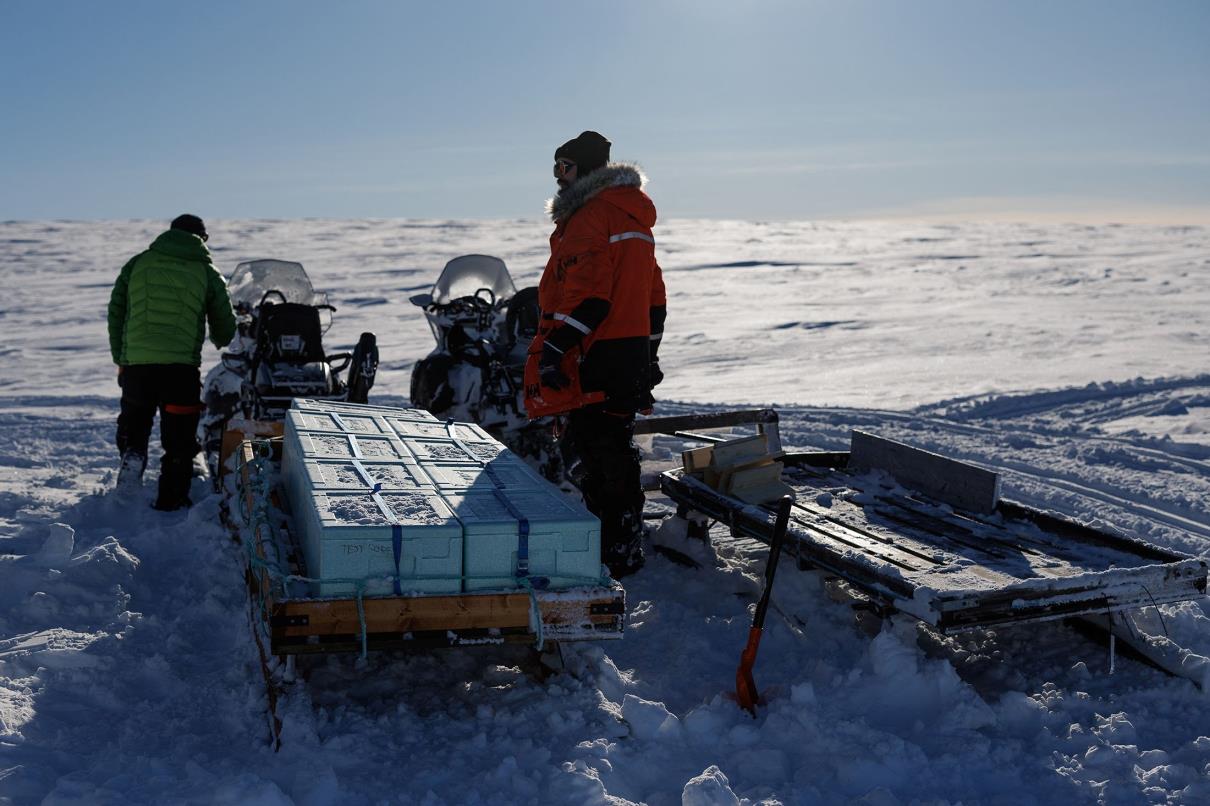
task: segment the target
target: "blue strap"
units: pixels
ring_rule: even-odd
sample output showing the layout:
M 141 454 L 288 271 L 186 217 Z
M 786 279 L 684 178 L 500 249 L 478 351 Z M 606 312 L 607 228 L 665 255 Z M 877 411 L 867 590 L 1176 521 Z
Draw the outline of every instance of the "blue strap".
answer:
M 528 520 L 522 513 L 518 511 L 498 484 L 493 492 L 497 499 L 518 523 L 518 543 L 516 576 L 521 578 L 529 576 L 529 545 L 530 525 Z M 494 474 L 490 466 L 486 466 L 489 477 L 496 481 Z
M 396 572 L 394 576 L 394 591 L 397 595 L 402 593 L 400 581 L 400 569 L 402 542 L 402 525 L 393 522 L 392 527 L 392 542 L 394 561 Z
M 329 415 L 341 431 L 348 433 L 350 430 L 340 416 L 340 415 L 334 412 L 330 412 Z
M 351 433 L 345 435 L 349 444 L 354 458 L 359 459 L 364 458 L 360 450 L 356 437 Z
M 530 525 L 528 520 L 513 504 L 505 493 L 505 486 L 497 476 L 491 463 L 476 456 L 455 434 L 455 421 L 449 418 L 445 423 L 447 434 L 454 443 L 485 470 L 494 487 L 493 492 L 509 513 L 518 523 L 518 543 L 516 577 L 526 579 L 529 575 L 529 545 Z

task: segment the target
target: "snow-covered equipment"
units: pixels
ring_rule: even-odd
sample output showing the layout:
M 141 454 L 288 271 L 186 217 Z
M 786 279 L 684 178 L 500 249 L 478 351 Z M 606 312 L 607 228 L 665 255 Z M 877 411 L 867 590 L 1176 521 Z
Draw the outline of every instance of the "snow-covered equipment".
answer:
M 377 372 L 378 356 L 376 337 L 371 331 L 362 333 L 352 353 L 326 354 L 322 341 L 336 309 L 324 293 L 315 291 L 301 263 L 268 259 L 239 263 L 228 281 L 228 288 L 237 316 L 238 334 L 219 364 L 210 370 L 203 385 L 203 402 L 207 408 L 199 425 L 199 434 L 213 479 L 219 476 L 217 462 L 226 423 L 237 415 L 256 421 L 282 420 L 293 399 L 301 397 L 366 403 Z
M 520 455 L 537 464 L 546 478 L 557 481 L 562 475 L 562 461 L 552 436 L 552 422 L 548 417 L 530 421 L 525 412 L 523 388 L 527 350 L 538 329 L 539 315 L 536 286 L 517 290 L 502 259 L 484 255 L 464 255 L 448 262 L 429 293 L 412 296 L 409 301 L 423 309 L 437 346 L 413 367 L 410 388 L 411 403 L 441 418 L 475 422 Z
M 272 739 L 280 747 L 282 723 L 277 716 L 278 702 L 292 673 L 291 657 L 302 654 L 434 649 L 438 647 L 532 643 L 543 665 L 559 667 L 561 642 L 622 638 L 625 613 L 625 592 L 600 563 L 599 522 L 473 423 L 442 423 L 423 411 L 331 401 L 298 400 L 288 421 L 233 423 L 224 436 L 221 467 L 233 456 L 239 471 L 225 482 L 227 523 L 245 548 L 251 622 L 266 679 Z M 255 430 L 262 437 L 242 438 L 243 430 Z M 295 461 L 283 466 L 283 455 L 293 452 Z M 320 545 L 303 546 L 317 534 Z M 441 567 L 454 556 L 458 566 Z
M 1149 635 L 1137 628 L 1143 610 L 1165 604 L 1200 600 L 1207 592 L 1208 561 L 1163 548 L 1106 526 L 1093 526 L 1001 498 L 997 472 L 854 430 L 850 451 L 783 453 L 778 457 L 795 498 L 783 547 L 804 568 L 818 569 L 835 581 L 834 589 L 865 616 L 884 618 L 901 613 L 919 620 L 935 633 L 947 635 L 980 628 L 1071 618 L 1106 629 L 1162 668 L 1206 686 L 1210 683 L 1210 670 L 1190 660 L 1191 654 L 1163 636 Z M 702 516 L 727 524 L 733 533 L 770 543 L 776 528 L 770 506 L 749 502 L 707 477 L 706 467 L 680 468 L 661 472 L 658 485 L 691 523 Z M 754 422 L 779 450 L 775 411 L 641 419 L 635 432 L 674 434 L 718 447 L 728 441 L 700 431 Z
M 320 595 L 416 592 L 435 593 L 490 589 L 557 589 L 601 583 L 600 520 L 540 476 L 476 424 L 437 421 L 429 412 L 416 409 L 361 409 L 322 401 L 296 400 L 286 416 L 281 478 L 313 590 Z
M 770 548 L 770 552 L 766 565 L 762 594 L 755 611 L 746 646 L 741 654 L 741 658 L 736 674 L 736 695 L 738 704 L 754 715 L 759 696 L 753 675 L 753 671 L 778 564 L 786 532 L 793 499 L 789 494 L 779 500 Z

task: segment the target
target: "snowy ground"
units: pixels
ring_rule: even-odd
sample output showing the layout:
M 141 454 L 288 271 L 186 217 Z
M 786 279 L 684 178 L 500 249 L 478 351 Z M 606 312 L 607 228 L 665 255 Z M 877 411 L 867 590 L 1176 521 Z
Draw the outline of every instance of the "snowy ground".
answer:
M 286 703 L 283 752 L 266 745 L 265 699 L 245 605 L 239 553 L 218 524 L 218 500 L 197 485 L 191 512 L 163 514 L 114 501 L 112 435 L 117 393 L 104 335 L 104 305 L 118 268 L 162 228 L 151 222 L 0 222 L 0 261 L 7 291 L 0 312 L 0 653 L 0 798 L 16 803 L 862 803 L 1203 803 L 1210 800 L 1210 698 L 1187 682 L 1122 659 L 1109 677 L 1107 649 L 1059 623 L 975 633 L 950 642 L 920 643 L 911 623 L 896 622 L 872 639 L 853 627 L 851 610 L 829 600 L 818 575 L 783 566 L 755 673 L 769 704 L 753 720 L 727 699 L 763 569 L 764 547 L 717 531 L 703 570 L 688 570 L 657 557 L 627 583 L 629 614 L 624 641 L 572 647 L 569 672 L 541 683 L 521 649 L 326 658 L 304 665 L 308 676 Z M 1171 548 L 1210 558 L 1210 231 L 1204 228 L 772 223 L 673 221 L 655 231 L 671 294 L 664 397 L 660 414 L 703 410 L 722 404 L 781 404 L 784 440 L 794 448 L 840 449 L 854 426 L 1005 471 L 1005 496 L 1119 528 Z M 384 359 L 374 402 L 405 404 L 409 367 L 432 346 L 427 325 L 405 298 L 428 287 L 446 260 L 470 251 L 501 255 L 520 285 L 534 282 L 544 260 L 546 227 L 539 222 L 242 221 L 209 223 L 220 269 L 255 256 L 299 259 L 339 307 L 328 348 L 351 345 L 363 328 L 377 331 Z M 1210 603 L 1164 606 L 1161 630 L 1210 656 Z M 656 460 L 677 450 L 661 437 L 649 446 Z M 658 539 L 679 541 L 670 522 Z

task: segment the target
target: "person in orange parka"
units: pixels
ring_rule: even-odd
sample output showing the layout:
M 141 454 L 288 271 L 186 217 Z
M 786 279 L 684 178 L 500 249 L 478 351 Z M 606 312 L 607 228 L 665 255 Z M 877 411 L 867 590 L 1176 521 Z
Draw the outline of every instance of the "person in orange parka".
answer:
M 640 457 L 632 439 L 636 412 L 650 412 L 655 402 L 650 390 L 663 379 L 657 359 L 666 315 L 666 295 L 651 228 L 656 223 L 656 207 L 642 189 L 647 179 L 636 165 L 609 162 L 610 142 L 597 132 L 586 131 L 556 149 L 554 172 L 560 191 L 546 206 L 556 228 L 550 238 L 551 254 L 539 284 L 540 328 L 530 348 L 525 394 L 528 416 L 565 415 L 565 427 L 559 443 L 572 479 L 580 489 L 587 507 L 601 519 L 602 556 L 615 579 L 635 571 L 643 565 Z

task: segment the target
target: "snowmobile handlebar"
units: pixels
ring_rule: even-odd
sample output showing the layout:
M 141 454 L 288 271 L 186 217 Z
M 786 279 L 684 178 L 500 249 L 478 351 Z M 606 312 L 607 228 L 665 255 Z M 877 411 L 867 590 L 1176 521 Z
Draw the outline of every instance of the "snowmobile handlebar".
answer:
M 281 304 L 285 304 L 288 301 L 284 293 L 276 289 L 268 289 L 263 294 L 260 301 L 257 305 L 257 309 L 261 307 L 273 296 L 280 298 Z
M 332 372 L 337 373 L 343 371 L 350 363 L 352 359 L 352 353 L 346 352 L 327 356 L 326 360 L 329 365 Z

